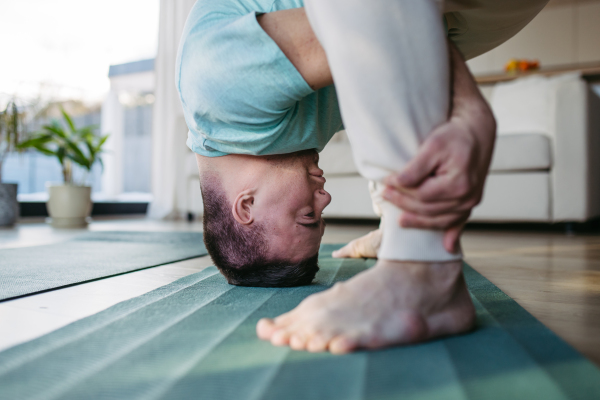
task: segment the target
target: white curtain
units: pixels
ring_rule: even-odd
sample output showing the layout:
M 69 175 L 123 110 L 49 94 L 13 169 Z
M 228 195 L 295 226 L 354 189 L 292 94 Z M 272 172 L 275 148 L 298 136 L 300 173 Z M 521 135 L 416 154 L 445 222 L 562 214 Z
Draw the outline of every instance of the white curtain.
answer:
M 152 158 L 152 189 L 153 199 L 148 212 L 149 217 L 156 219 L 172 219 L 180 217 L 185 210 L 186 182 L 187 178 L 185 172 L 186 160 L 191 151 L 186 147 L 187 129 L 174 81 L 176 56 L 180 39 L 186 19 L 196 0 L 161 0 L 160 7 L 159 42 L 158 52 L 155 63 L 156 84 L 152 136 L 153 151 Z

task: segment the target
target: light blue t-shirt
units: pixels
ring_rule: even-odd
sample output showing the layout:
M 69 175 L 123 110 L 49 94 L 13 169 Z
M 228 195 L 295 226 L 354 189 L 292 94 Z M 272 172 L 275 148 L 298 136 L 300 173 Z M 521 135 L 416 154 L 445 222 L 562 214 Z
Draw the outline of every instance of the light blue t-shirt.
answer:
M 257 14 L 305 6 L 302 0 L 197 0 L 185 25 L 177 59 L 176 82 L 189 131 L 187 145 L 196 153 L 210 157 L 232 154 L 264 155 L 289 153 L 309 149 L 322 150 L 334 134 L 343 127 L 334 85 L 313 91 L 275 42 L 265 33 L 256 20 Z

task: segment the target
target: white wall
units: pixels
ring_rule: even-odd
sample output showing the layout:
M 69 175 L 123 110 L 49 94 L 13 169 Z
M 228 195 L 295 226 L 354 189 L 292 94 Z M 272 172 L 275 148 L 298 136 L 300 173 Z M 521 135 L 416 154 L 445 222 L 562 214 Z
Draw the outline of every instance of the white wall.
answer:
M 554 0 L 527 26 L 514 37 L 495 49 L 483 55 L 469 61 L 468 64 L 475 75 L 482 75 L 502 72 L 506 62 L 511 58 L 539 59 L 542 67 L 595 62 L 600 62 L 600 0 Z

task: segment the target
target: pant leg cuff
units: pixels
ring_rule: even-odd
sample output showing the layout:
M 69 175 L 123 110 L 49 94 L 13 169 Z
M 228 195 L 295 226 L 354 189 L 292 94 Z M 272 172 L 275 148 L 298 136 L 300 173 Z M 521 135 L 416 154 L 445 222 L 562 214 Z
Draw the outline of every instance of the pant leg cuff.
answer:
M 382 221 L 383 235 L 381 246 L 378 255 L 379 259 L 410 261 L 448 261 L 461 260 L 463 256 L 461 251 L 454 253 L 450 253 L 444 248 L 443 243 L 444 231 L 407 228 L 400 227 L 399 220 L 402 211 L 392 204 L 388 202 L 382 202 L 381 205 L 383 213 Z

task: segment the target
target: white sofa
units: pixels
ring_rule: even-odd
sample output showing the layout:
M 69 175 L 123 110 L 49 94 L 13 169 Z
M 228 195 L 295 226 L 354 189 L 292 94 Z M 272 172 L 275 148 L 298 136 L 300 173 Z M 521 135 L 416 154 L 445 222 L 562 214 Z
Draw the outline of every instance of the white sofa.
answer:
M 600 215 L 600 98 L 585 81 L 574 75 L 549 78 L 538 77 L 481 88 L 491 103 L 497 118 L 499 130 L 492 162 L 482 202 L 472 213 L 471 221 L 508 222 L 581 222 Z M 336 135 L 321 155 L 321 165 L 327 177 L 326 189 L 332 194 L 333 200 L 325 211 L 326 217 L 341 218 L 377 218 L 372 208 L 366 180 L 359 175 L 353 162 L 347 138 L 343 132 Z
M 581 222 L 600 215 L 600 99 L 585 81 L 575 75 L 564 77 L 546 78 L 540 77 L 483 87 L 482 91 L 491 103 L 497 118 L 499 130 L 494 154 L 482 202 L 472 213 L 471 221 L 508 222 Z M 332 194 L 332 201 L 325 211 L 325 218 L 344 218 L 371 219 L 377 217 L 372 207 L 367 180 L 358 175 L 347 138 L 344 131 L 337 133 L 321 154 L 320 166 L 324 169 L 327 180 L 326 189 Z M 188 211 L 196 215 L 203 213 L 195 163 L 191 154 L 188 170 Z

